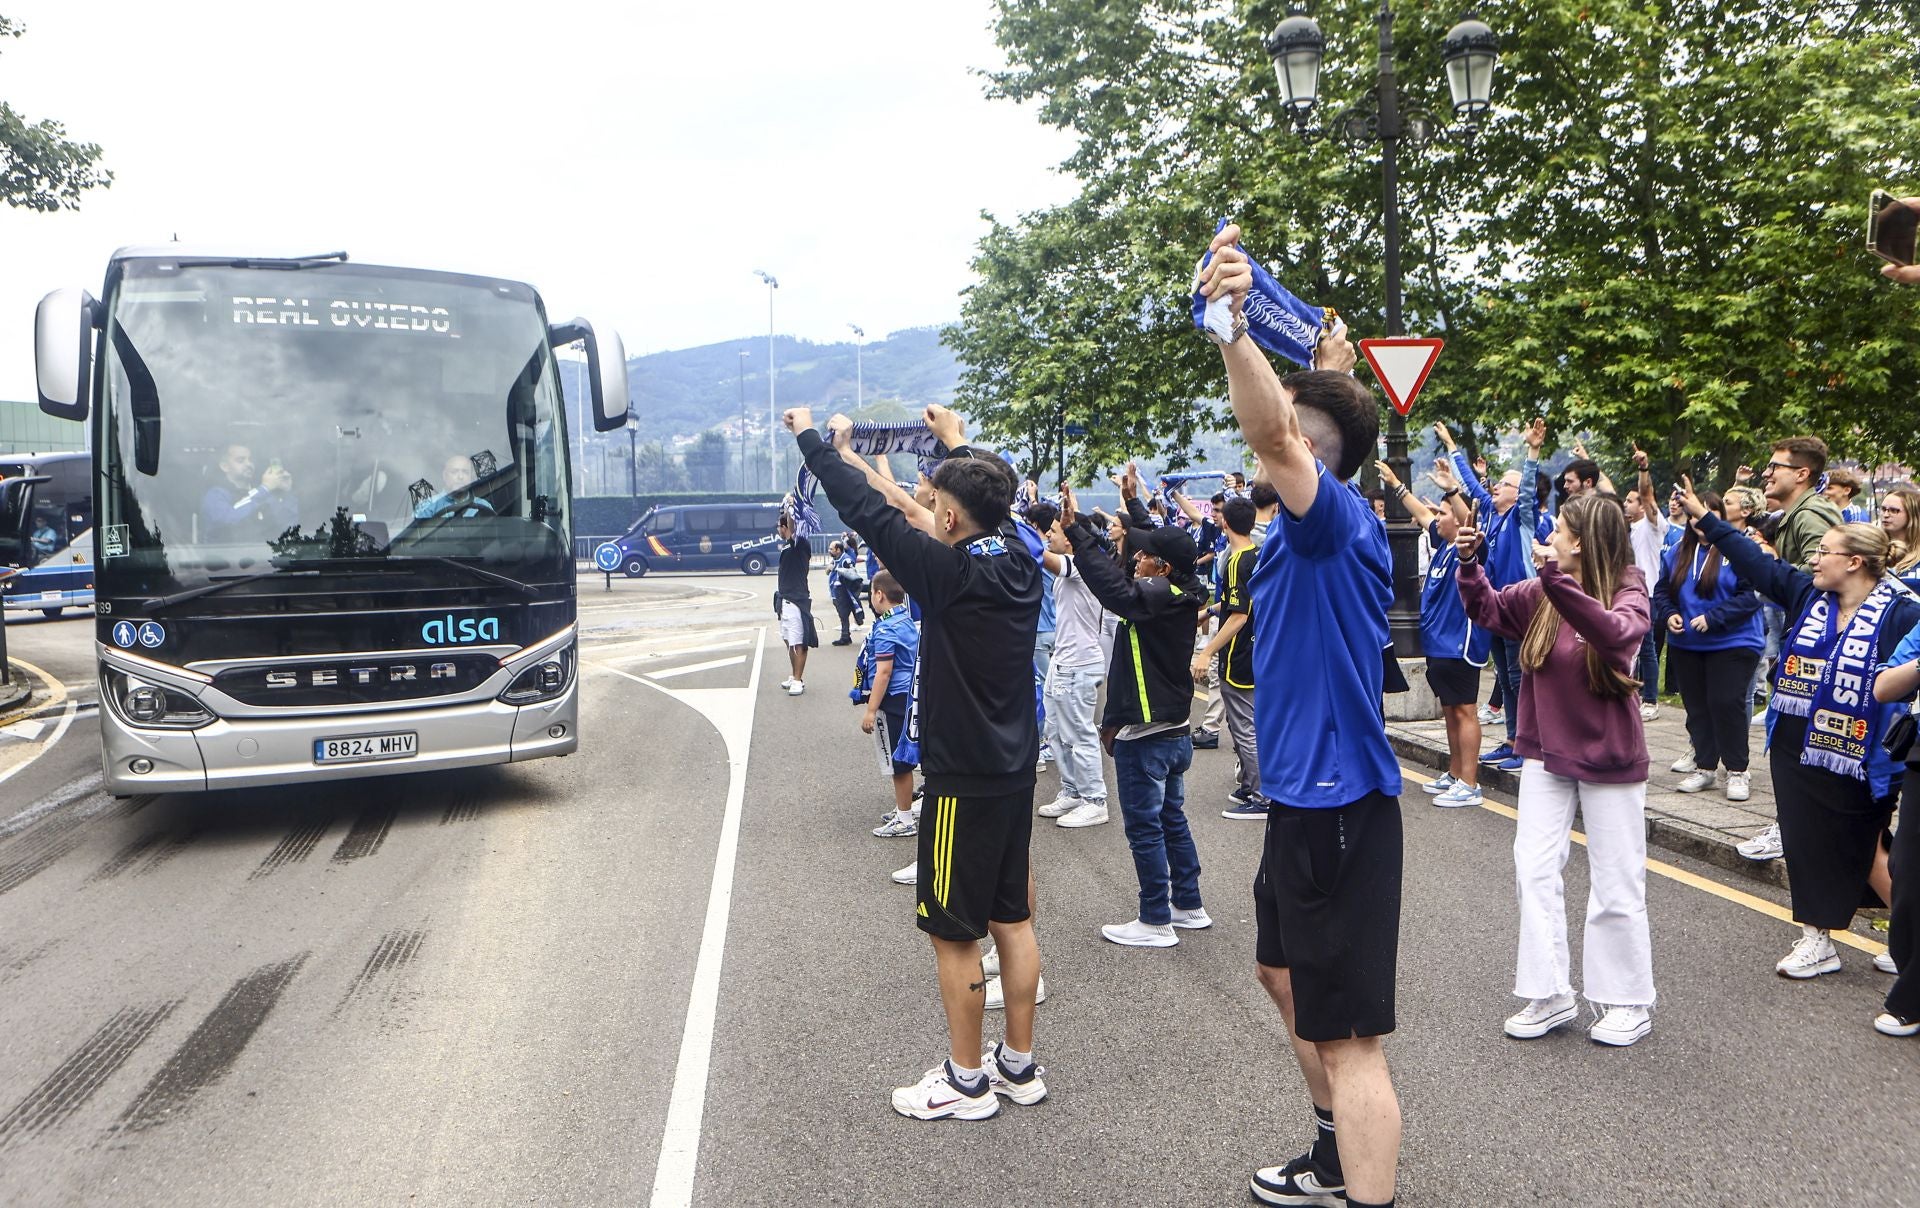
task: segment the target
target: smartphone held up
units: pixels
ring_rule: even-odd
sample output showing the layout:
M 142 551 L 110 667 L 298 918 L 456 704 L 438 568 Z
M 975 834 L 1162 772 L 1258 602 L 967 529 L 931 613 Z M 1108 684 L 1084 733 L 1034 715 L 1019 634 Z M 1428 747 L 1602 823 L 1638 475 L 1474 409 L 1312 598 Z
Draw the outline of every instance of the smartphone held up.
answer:
M 1920 229 L 1920 212 L 1884 190 L 1874 190 L 1869 201 L 1866 250 L 1893 265 L 1902 267 L 1914 264 L 1916 257 L 1916 234 Z

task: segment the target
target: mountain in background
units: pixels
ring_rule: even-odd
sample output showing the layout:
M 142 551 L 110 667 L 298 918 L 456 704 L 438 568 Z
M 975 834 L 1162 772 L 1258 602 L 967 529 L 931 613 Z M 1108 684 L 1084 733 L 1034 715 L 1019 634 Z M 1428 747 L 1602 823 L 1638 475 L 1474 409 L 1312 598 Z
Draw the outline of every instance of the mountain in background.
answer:
M 859 347 L 857 375 L 855 343 L 818 344 L 786 336 L 774 338 L 777 406 L 811 406 L 823 420 L 834 411 L 855 412 L 857 381 L 866 405 L 858 418 L 872 422 L 907 421 L 929 402 L 951 404 L 960 372 L 952 352 L 941 344 L 937 326 L 899 331 Z M 630 392 L 639 422 L 639 438 L 675 447 L 712 428 L 738 438 L 744 393 L 747 432 L 765 435 L 768 422 L 767 339 L 745 338 L 629 358 Z

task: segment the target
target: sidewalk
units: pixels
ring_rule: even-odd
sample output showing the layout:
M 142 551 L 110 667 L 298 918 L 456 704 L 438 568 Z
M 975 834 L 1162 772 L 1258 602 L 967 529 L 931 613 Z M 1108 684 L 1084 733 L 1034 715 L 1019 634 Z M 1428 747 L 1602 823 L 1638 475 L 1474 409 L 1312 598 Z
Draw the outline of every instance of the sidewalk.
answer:
M 1774 797 L 1763 745 L 1764 727 L 1751 727 L 1751 800 L 1737 803 L 1726 800 L 1724 782 L 1698 794 L 1683 794 L 1673 790 L 1683 777 L 1667 770 L 1674 761 L 1691 750 L 1684 727 L 1684 712 L 1675 705 L 1663 705 L 1658 717 L 1645 725 L 1650 755 L 1647 813 L 1648 843 L 1783 887 L 1787 879 L 1783 861 L 1752 862 L 1739 854 L 1735 846 L 1776 821 Z M 1399 756 L 1413 764 L 1443 772 L 1448 765 L 1444 722 L 1436 722 L 1388 723 L 1389 736 Z M 1481 786 L 1509 801 L 1517 797 L 1519 774 L 1481 767 Z M 1504 739 L 1497 726 L 1487 726 L 1483 752 Z

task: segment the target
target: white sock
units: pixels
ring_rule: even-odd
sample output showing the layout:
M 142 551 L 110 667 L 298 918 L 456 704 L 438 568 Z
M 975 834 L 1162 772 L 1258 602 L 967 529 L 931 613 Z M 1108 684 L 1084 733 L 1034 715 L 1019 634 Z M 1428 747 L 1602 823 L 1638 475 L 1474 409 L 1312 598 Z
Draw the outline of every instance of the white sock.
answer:
M 1033 1056 L 1031 1052 L 1022 1052 L 1012 1049 L 1003 1042 L 999 1047 L 998 1058 L 1008 1072 L 1018 1076 L 1025 1074 L 1033 1065 Z
M 985 1077 L 983 1068 L 965 1068 L 957 1066 L 949 1059 L 948 1063 L 950 1075 L 959 1089 L 966 1090 L 983 1082 Z

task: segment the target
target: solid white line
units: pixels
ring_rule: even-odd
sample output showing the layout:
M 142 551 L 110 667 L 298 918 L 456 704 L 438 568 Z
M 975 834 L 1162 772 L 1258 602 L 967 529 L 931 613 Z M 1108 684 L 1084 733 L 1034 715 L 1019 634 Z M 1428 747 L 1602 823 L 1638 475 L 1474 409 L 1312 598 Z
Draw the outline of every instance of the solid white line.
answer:
M 747 689 L 696 689 L 676 693 L 654 684 L 655 688 L 699 709 L 725 738 L 731 771 L 696 969 L 656 1168 L 651 1203 L 654 1208 L 687 1208 L 692 1202 L 709 1073 L 753 725 L 753 718 L 767 631 L 761 628 L 756 646 Z
M 746 662 L 746 655 L 737 655 L 732 657 L 691 664 L 647 673 L 651 679 L 667 679 L 722 667 L 737 665 Z
M 77 707 L 75 702 L 69 700 L 66 705 L 52 735 L 40 745 L 40 749 L 33 755 L 3 772 L 0 772 L 0 783 L 4 782 L 41 758 L 55 746 L 65 734 L 72 722 Z M 9 824 L 15 819 L 8 819 Z M 16 819 L 22 816 L 16 815 Z
M 654 647 L 646 654 L 654 657 L 708 653 L 749 647 L 752 643 L 746 640 L 681 647 L 670 647 L 660 648 L 660 639 L 636 639 L 624 641 L 597 643 L 590 643 L 588 648 L 595 657 L 606 657 L 609 652 L 623 650 L 633 647 Z M 645 657 L 621 655 L 620 658 Z

